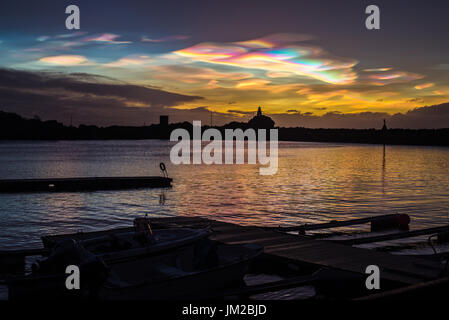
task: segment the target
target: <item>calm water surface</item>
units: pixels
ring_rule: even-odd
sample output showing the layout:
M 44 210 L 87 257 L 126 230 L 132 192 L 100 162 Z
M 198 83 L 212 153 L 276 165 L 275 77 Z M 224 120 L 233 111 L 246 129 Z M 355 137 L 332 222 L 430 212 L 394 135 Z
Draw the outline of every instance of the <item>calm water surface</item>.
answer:
M 170 176 L 174 178 L 173 188 L 166 190 L 156 189 L 68 193 L 0 194 L 0 248 L 32 247 L 39 245 L 41 234 L 68 232 L 80 230 L 87 231 L 129 225 L 134 217 L 146 214 L 150 216 L 203 216 L 236 223 L 270 226 L 320 222 L 336 219 L 346 219 L 391 213 L 408 213 L 412 218 L 412 226 L 418 228 L 449 223 L 449 148 L 392 146 L 362 145 L 291 142 L 279 142 L 279 171 L 274 176 L 259 176 L 258 165 L 172 165 L 169 160 L 170 141 L 147 140 L 143 141 L 70 141 L 48 142 L 0 142 L 0 178 L 37 178 L 58 177 L 159 175 L 158 162 L 165 162 Z

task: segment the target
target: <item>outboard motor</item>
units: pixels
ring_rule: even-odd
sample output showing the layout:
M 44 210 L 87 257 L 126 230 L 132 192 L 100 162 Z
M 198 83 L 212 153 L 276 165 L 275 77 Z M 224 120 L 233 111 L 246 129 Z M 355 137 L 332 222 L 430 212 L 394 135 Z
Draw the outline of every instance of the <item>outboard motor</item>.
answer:
M 153 235 L 151 228 L 149 219 L 146 217 L 142 218 L 135 218 L 134 220 L 134 224 L 135 234 L 134 239 L 138 241 L 143 244 L 152 244 L 156 242 L 156 240 Z
M 66 276 L 65 271 L 68 265 L 75 265 L 79 267 L 81 278 L 82 295 L 87 295 L 90 297 L 94 297 L 97 291 L 107 278 L 109 272 L 108 268 L 102 259 L 89 251 L 73 239 L 68 239 L 58 244 L 51 252 L 47 259 L 39 261 L 37 265 L 33 265 L 33 275 L 53 275 L 57 277 L 61 276 L 61 281 L 65 281 Z

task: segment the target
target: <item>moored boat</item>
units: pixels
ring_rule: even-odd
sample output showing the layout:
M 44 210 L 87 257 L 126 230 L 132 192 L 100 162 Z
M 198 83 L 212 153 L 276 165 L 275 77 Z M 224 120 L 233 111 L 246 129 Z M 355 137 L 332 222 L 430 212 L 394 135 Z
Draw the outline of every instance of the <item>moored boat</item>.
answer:
M 199 241 L 187 251 L 173 255 L 151 257 L 140 259 L 124 261 L 110 266 L 110 272 L 108 278 L 98 291 L 99 299 L 116 300 L 154 300 L 207 298 L 209 294 L 216 295 L 223 290 L 242 285 L 244 276 L 251 262 L 264 251 L 262 247 L 253 245 L 226 245 L 208 239 L 204 239 Z
M 78 298 L 123 299 L 165 299 L 185 297 L 192 294 L 198 296 L 226 288 L 235 284 L 241 284 L 249 263 L 263 251 L 261 246 L 235 245 L 226 245 L 208 239 L 209 229 L 198 229 L 178 228 L 151 230 L 148 219 L 135 219 L 134 232 L 129 230 L 102 234 L 83 235 L 83 239 L 74 239 L 70 236 L 60 236 L 48 246 L 51 251 L 49 256 L 33 266 L 33 272 L 28 276 L 10 277 L 7 281 L 10 299 Z M 81 285 L 80 290 L 67 290 L 66 281 L 68 276 L 65 272 L 68 265 L 77 265 L 80 271 Z
M 183 228 L 163 229 L 152 231 L 147 218 L 139 218 L 134 220 L 134 231 L 128 231 L 110 232 L 106 235 L 98 236 L 98 234 L 88 236 L 81 240 L 75 240 L 70 235 L 57 237 L 57 241 L 43 243 L 51 250 L 49 256 L 33 264 L 31 274 L 23 276 L 10 276 L 7 280 L 10 298 L 38 298 L 74 296 L 81 297 L 92 294 L 93 290 L 104 280 L 108 271 L 108 266 L 124 261 L 141 259 L 160 255 L 165 257 L 175 254 L 179 254 L 197 241 L 207 237 L 211 232 L 207 229 L 193 229 Z M 68 265 L 75 265 L 79 267 L 84 283 L 82 290 L 67 290 L 65 283 L 67 277 L 65 271 Z

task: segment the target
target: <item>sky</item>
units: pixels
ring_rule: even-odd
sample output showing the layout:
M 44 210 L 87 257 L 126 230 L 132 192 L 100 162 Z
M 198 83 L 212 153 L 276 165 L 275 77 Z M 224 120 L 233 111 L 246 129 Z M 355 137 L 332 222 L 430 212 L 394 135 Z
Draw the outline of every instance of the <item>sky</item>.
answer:
M 368 128 L 381 127 L 384 117 L 392 127 L 425 128 L 449 127 L 449 43 L 447 34 L 449 26 L 447 1 L 364 1 L 358 0 L 232 1 L 28 1 L 16 0 L 0 2 L 0 110 L 15 112 L 27 117 L 36 115 L 45 120 L 54 119 L 65 123 L 107 125 L 139 125 L 157 122 L 160 114 L 169 114 L 171 122 L 199 120 L 219 125 L 232 121 L 248 121 L 259 106 L 281 126 Z M 375 3 L 380 9 L 380 30 L 367 30 L 365 26 L 365 7 Z M 80 9 L 80 30 L 67 30 L 65 7 L 75 3 Z

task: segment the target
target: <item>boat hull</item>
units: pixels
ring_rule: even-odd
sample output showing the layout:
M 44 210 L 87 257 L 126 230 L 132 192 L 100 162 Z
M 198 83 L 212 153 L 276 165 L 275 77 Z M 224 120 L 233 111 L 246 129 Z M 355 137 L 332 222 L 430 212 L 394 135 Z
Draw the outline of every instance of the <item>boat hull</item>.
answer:
M 156 233 L 159 242 L 155 244 L 146 246 L 138 247 L 126 250 L 107 252 L 95 252 L 95 256 L 98 258 L 93 267 L 89 266 L 84 272 L 78 260 L 73 260 L 65 259 L 64 265 L 60 267 L 58 272 L 46 273 L 37 273 L 25 276 L 12 276 L 7 279 L 8 291 L 9 299 L 43 299 L 66 298 L 85 298 L 96 294 L 94 292 L 102 281 L 107 269 L 99 265 L 100 261 L 106 263 L 108 268 L 109 267 L 131 261 L 138 261 L 141 259 L 149 259 L 152 261 L 162 261 L 165 263 L 173 263 L 172 259 L 175 253 L 179 255 L 186 251 L 190 251 L 195 243 L 209 236 L 210 231 L 206 229 L 191 229 L 181 228 L 174 230 L 158 230 Z M 71 264 L 80 266 L 80 274 L 81 290 L 67 290 L 65 283 L 68 275 L 64 273 L 66 266 Z M 79 242 L 88 245 L 100 241 L 98 237 L 96 238 L 89 238 Z M 53 249 L 70 239 L 62 237 L 57 243 L 53 243 Z
M 99 290 L 99 298 L 107 300 L 158 300 L 203 299 L 208 297 L 208 295 L 219 296 L 220 291 L 241 286 L 243 282 L 243 278 L 247 271 L 251 262 L 264 251 L 261 246 L 235 245 L 228 245 L 205 239 L 198 242 L 193 246 L 185 250 L 180 250 L 175 254 L 162 255 L 144 260 L 131 261 L 117 264 L 111 267 L 111 277 Z
M 159 282 L 139 285 L 122 288 L 104 287 L 100 289 L 99 296 L 100 300 L 180 300 L 187 299 L 191 300 L 202 299 L 206 299 L 210 295 L 216 296 L 219 291 L 243 285 L 243 277 L 247 272 L 250 262 L 251 261 L 247 260 L 218 269 L 201 272 L 186 276 L 166 280 Z

